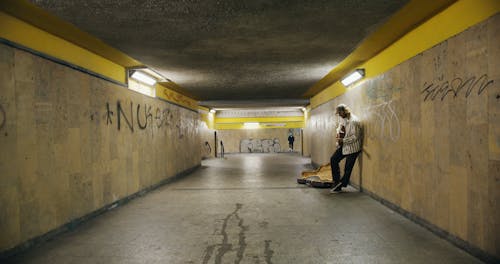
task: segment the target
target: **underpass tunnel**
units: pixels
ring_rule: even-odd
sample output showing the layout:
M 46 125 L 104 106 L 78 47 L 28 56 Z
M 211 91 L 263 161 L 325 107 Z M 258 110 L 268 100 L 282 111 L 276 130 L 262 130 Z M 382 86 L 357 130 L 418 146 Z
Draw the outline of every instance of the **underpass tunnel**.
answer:
M 157 3 L 163 9 L 173 8 L 167 29 L 155 26 L 155 18 L 128 13 L 138 24 L 122 24 L 122 7 L 139 3 L 103 1 L 100 16 L 129 30 L 148 24 L 151 31 L 126 36 L 83 18 L 65 1 L 2 1 L 0 5 L 0 261 L 7 263 L 451 263 L 500 263 L 500 183 L 500 0 L 393 1 L 393 6 L 358 2 L 360 10 L 390 9 L 390 16 L 377 17 L 378 23 L 362 29 L 364 35 L 336 62 L 326 61 L 328 55 L 320 34 L 307 34 L 309 29 L 294 23 L 329 28 L 317 8 L 321 2 L 270 1 L 266 3 L 242 3 L 238 1 L 208 1 L 204 3 L 159 3 L 144 1 L 141 12 L 150 12 Z M 331 195 L 329 190 L 296 184 L 303 171 L 312 171 L 328 163 L 337 148 L 335 134 L 341 118 L 335 113 L 339 104 L 346 104 L 362 123 L 362 146 L 345 193 Z M 170 28 L 181 27 L 181 34 L 170 37 L 177 50 L 161 49 Z M 325 55 L 323 61 L 298 44 L 305 34 L 309 48 Z M 342 83 L 350 73 L 359 73 L 360 79 L 348 85 Z M 285 23 L 283 10 L 292 10 L 293 24 Z M 349 1 L 332 1 L 333 6 L 356 5 Z M 297 39 L 287 33 L 291 26 L 297 26 Z M 92 0 L 86 4 L 93 12 L 100 9 Z M 221 36 L 213 27 L 223 27 L 228 35 Z M 116 5 L 115 13 L 107 13 L 106 5 Z M 79 27 L 79 22 L 95 30 L 90 33 Z M 179 17 L 185 17 L 194 23 L 183 25 Z M 159 36 L 151 40 L 147 34 L 156 30 Z M 203 9 L 215 12 L 213 16 L 203 16 Z M 193 31 L 207 32 L 198 40 Z M 264 28 L 259 13 L 267 14 Z M 255 40 L 242 32 L 258 33 Z M 219 63 L 211 69 L 209 57 Z

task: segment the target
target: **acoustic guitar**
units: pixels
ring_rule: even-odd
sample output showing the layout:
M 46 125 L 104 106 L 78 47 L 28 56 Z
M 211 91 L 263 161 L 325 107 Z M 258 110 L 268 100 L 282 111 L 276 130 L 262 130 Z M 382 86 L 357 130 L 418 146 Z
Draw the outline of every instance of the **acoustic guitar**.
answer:
M 346 130 L 344 125 L 341 125 L 341 127 L 338 134 L 337 133 L 337 138 L 343 139 L 345 136 Z M 337 141 L 337 143 L 338 147 L 342 147 L 343 142 L 341 141 Z

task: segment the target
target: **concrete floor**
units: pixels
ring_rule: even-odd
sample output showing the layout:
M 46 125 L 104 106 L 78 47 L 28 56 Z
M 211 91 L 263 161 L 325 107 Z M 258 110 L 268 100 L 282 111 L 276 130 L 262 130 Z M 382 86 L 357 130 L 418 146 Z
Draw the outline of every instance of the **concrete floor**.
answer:
M 334 263 L 480 263 L 480 261 L 382 205 L 368 196 L 350 187 L 348 193 L 330 194 L 328 189 L 316 189 L 296 184 L 296 179 L 302 170 L 309 168 L 310 159 L 288 154 L 248 154 L 226 155 L 225 159 L 206 160 L 200 169 L 183 179 L 158 189 L 89 221 L 73 231 L 69 232 L 9 260 L 9 263 Z

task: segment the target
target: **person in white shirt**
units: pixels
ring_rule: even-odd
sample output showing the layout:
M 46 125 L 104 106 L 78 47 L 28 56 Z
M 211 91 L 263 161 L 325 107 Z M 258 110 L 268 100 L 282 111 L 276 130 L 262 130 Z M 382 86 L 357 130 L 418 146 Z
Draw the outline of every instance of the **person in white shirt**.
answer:
M 349 107 L 344 104 L 339 104 L 336 109 L 336 114 L 342 118 L 337 128 L 337 148 L 333 155 L 331 156 L 330 161 L 332 171 L 333 187 L 330 191 L 332 193 L 340 192 L 343 187 L 347 187 L 353 167 L 358 156 L 362 149 L 362 127 L 358 118 L 351 112 Z M 344 176 L 340 179 L 340 173 L 339 162 L 346 157 Z

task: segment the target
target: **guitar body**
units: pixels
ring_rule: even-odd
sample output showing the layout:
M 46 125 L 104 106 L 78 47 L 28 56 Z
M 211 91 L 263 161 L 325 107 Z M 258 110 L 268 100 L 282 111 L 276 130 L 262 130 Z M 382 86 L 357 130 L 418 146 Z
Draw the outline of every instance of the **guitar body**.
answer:
M 343 139 L 345 136 L 345 126 L 341 125 L 341 127 L 338 134 L 337 133 L 337 138 L 339 139 Z M 338 145 L 338 147 L 342 147 L 342 141 L 337 141 Z

